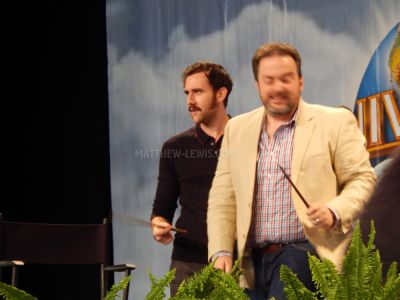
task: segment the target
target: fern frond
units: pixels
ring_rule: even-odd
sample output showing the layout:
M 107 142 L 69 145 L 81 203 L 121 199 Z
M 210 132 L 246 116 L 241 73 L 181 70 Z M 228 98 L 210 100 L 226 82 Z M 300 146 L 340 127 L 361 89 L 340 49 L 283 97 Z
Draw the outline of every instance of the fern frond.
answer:
M 317 257 L 308 253 L 308 259 L 313 280 L 314 283 L 322 296 L 326 297 L 332 292 L 332 288 L 338 285 L 340 280 L 339 275 L 334 265 L 331 261 L 327 260 L 322 261 Z
M 132 275 L 128 275 L 130 276 L 124 277 L 117 283 L 113 285 L 104 298 L 104 300 L 112 300 L 116 299 L 119 295 L 118 296 L 118 292 L 125 289 L 129 283 L 132 277 Z
M 237 283 L 239 283 L 239 277 L 243 274 L 243 270 L 240 267 L 241 258 L 240 258 L 236 260 L 232 269 L 230 273 L 233 278 L 234 278 Z
M 158 280 L 155 279 L 155 278 L 150 271 L 149 275 L 151 283 L 151 288 L 150 292 L 146 296 L 145 300 L 162 300 L 164 299 L 166 295 L 164 291 L 167 286 L 171 283 L 175 276 L 175 269 L 171 269 L 165 276 Z
M 367 245 L 367 248 L 371 251 L 375 249 L 376 248 L 374 244 L 375 239 L 376 235 L 376 230 L 373 219 L 372 221 L 371 219 L 370 227 L 370 231 L 369 238 Z
M 299 299 L 306 300 L 318 300 L 314 293 L 307 289 L 303 284 L 292 271 L 291 269 L 284 265 L 282 265 L 280 269 L 280 276 L 281 280 L 285 283 L 284 291 L 288 299 L 289 300 L 295 300 Z
M 226 273 L 222 272 L 220 276 L 216 276 L 212 278 L 213 284 L 213 289 L 210 294 L 206 299 L 214 300 L 219 299 L 223 300 L 227 299 L 238 300 L 249 300 L 248 296 L 244 292 L 244 291 L 238 284 L 236 280 L 230 273 Z
M 371 277 L 371 282 L 369 282 L 369 286 L 365 291 L 364 295 L 364 299 L 369 300 L 378 299 L 383 293 L 383 289 L 381 281 L 382 281 L 382 264 L 380 261 L 380 256 L 378 251 L 371 253 L 370 265 L 372 274 Z
M 369 257 L 370 253 L 366 246 L 363 244 L 359 222 L 357 222 L 352 236 L 352 240 L 344 260 L 343 269 L 343 281 L 344 293 L 348 299 L 365 299 L 365 293 L 369 288 L 369 284 L 372 280 L 373 270 L 371 270 Z M 374 236 L 373 232 L 370 236 Z
M 202 299 L 223 300 L 228 299 L 243 300 L 247 300 L 249 299 L 242 288 L 238 284 L 239 277 L 242 271 L 239 268 L 240 261 L 237 259 L 231 273 L 226 273 L 219 269 L 215 269 L 212 262 L 200 271 L 196 273 L 182 282 L 175 297 L 170 300 L 174 300 L 193 299 Z
M 400 298 L 400 275 L 397 270 L 397 263 L 393 262 L 390 266 L 388 271 L 387 272 L 386 277 L 386 281 L 383 287 L 383 295 L 382 299 L 396 299 Z
M 0 296 L 2 296 L 7 300 L 37 300 L 37 298 L 15 287 L 2 282 L 0 282 Z
M 181 297 L 185 297 L 188 299 L 200 298 L 204 298 L 209 293 L 212 288 L 212 282 L 211 278 L 214 272 L 222 272 L 222 270 L 214 270 L 213 266 L 211 263 L 200 271 L 191 276 L 182 282 L 179 287 L 176 296 L 177 298 Z
M 400 299 L 400 275 L 398 275 L 396 279 L 391 284 L 387 286 L 385 284 L 385 288 L 383 290 L 383 294 L 382 299 L 385 300 Z
M 324 298 L 322 299 L 330 300 L 343 299 L 341 295 L 342 295 L 343 289 L 343 287 L 341 281 L 339 281 L 337 285 L 332 287 L 329 291 L 328 295 Z
M 382 287 L 381 283 L 382 273 L 382 265 L 379 253 L 374 244 L 376 233 L 374 222 L 371 220 L 369 239 L 364 254 L 366 258 L 362 257 L 362 261 L 366 263 L 361 268 L 359 283 L 360 281 L 360 293 L 359 295 L 361 299 L 375 299 L 381 295 L 382 295 Z
M 363 244 L 362 243 L 361 236 L 359 228 L 359 224 L 358 222 L 354 231 L 353 230 L 352 240 L 345 258 L 343 266 L 343 272 L 345 275 L 343 284 L 344 288 L 344 292 L 346 293 L 348 299 L 357 299 L 358 283 L 358 278 L 360 278 L 359 273 L 359 263 L 362 256 L 362 248 Z
M 321 262 L 315 257 L 309 255 L 309 262 L 314 282 L 320 295 L 327 300 L 347 299 L 352 300 L 360 299 L 361 300 L 389 300 L 400 299 L 400 276 L 395 261 L 390 267 L 386 276 L 386 283 L 382 286 L 382 265 L 379 252 L 374 245 L 375 234 L 375 227 L 371 220 L 371 228 L 369 238 L 367 245 L 363 244 L 360 229 L 360 224 L 357 223 L 353 232 L 352 240 L 347 253 L 344 259 L 343 269 L 342 273 L 337 272 L 333 264 L 327 260 Z M 288 299 L 309 299 L 297 292 L 302 290 L 301 283 L 296 281 L 293 274 L 287 274 L 282 271 L 286 269 L 281 266 L 281 277 L 284 280 L 291 298 Z
M 395 279 L 396 279 L 398 275 L 397 266 L 397 262 L 392 262 L 392 263 L 389 268 L 386 275 L 386 282 L 385 286 L 387 285 L 391 285 Z

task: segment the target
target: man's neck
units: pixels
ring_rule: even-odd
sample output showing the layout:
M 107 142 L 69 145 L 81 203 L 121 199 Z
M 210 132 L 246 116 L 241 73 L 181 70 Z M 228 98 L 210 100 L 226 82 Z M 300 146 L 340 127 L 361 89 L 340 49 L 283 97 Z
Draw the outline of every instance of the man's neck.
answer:
M 224 110 L 224 113 L 217 116 L 213 119 L 213 121 L 206 124 L 204 123 L 200 123 L 200 126 L 203 131 L 208 135 L 212 137 L 216 140 L 217 142 L 222 135 L 223 135 L 226 123 L 228 122 L 229 118 L 226 112 Z
M 274 115 L 268 114 L 268 111 L 265 115 L 265 121 L 266 131 L 268 135 L 269 138 L 272 138 L 277 129 L 283 124 L 287 123 L 292 119 L 298 108 L 296 108 L 296 110 L 290 115 L 284 115 L 282 116 L 278 115 Z

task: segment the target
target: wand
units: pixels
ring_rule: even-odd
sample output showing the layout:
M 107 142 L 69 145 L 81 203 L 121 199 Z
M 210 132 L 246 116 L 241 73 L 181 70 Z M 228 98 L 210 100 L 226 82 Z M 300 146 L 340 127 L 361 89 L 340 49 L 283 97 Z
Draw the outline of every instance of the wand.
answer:
M 152 225 L 150 221 L 144 220 L 130 215 L 124 214 L 117 212 L 113 211 L 112 213 L 114 217 L 117 217 L 117 219 L 122 220 L 126 223 L 129 224 L 137 225 L 147 227 L 151 227 Z M 172 231 L 183 233 L 187 233 L 187 229 L 172 227 L 171 230 Z
M 289 182 L 296 192 L 306 206 L 308 209 L 309 207 L 309 205 L 305 199 L 295 185 L 292 181 L 289 176 L 285 171 L 282 166 L 278 164 L 278 166 L 281 170 L 283 173 L 285 177 Z

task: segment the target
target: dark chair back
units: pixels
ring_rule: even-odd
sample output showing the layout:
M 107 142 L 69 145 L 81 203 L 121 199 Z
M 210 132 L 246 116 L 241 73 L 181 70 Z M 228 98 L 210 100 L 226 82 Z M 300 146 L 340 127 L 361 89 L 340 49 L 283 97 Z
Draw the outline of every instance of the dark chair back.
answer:
M 3 260 L 21 260 L 26 263 L 49 264 L 106 264 L 110 263 L 109 248 L 109 228 L 107 224 L 46 224 L 30 223 L 10 222 L 2 221 L 0 226 L 1 242 L 1 249 L 0 258 Z
M 35 223 L 9 222 L 0 219 L 0 267 L 8 266 L 12 266 L 14 261 L 21 261 L 26 264 L 67 264 L 71 265 L 98 264 L 100 269 L 101 298 L 103 298 L 107 288 L 105 284 L 107 277 L 107 272 L 125 272 L 126 276 L 130 276 L 131 270 L 135 269 L 135 265 L 125 264 L 114 266 L 111 265 L 110 244 L 111 226 L 106 220 L 101 224 L 57 224 Z M 128 299 L 129 285 L 124 292 L 123 299 Z M 15 277 L 12 282 L 15 283 Z

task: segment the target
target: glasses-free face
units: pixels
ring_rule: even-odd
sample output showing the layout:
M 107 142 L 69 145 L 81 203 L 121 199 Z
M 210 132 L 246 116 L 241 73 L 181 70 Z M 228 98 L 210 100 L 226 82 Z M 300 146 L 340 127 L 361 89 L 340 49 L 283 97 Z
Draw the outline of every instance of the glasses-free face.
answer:
M 258 80 L 256 84 L 261 100 L 266 109 L 268 115 L 283 119 L 291 117 L 297 108 L 304 85 L 302 76 L 301 78 L 297 71 L 297 66 L 292 57 L 288 56 L 273 55 L 261 59 L 259 63 Z
M 193 120 L 196 124 L 203 123 L 207 124 L 211 120 L 215 114 L 215 111 L 219 103 L 217 94 L 214 90 L 205 74 L 202 72 L 190 75 L 186 79 L 184 88 L 184 92 L 186 95 L 188 110 Z

